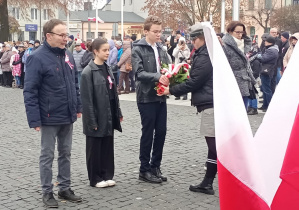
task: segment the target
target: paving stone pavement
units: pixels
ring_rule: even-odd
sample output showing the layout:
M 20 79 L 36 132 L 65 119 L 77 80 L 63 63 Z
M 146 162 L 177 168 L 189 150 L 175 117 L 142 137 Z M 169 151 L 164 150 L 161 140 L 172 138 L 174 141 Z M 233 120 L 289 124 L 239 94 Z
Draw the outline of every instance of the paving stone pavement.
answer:
M 151 184 L 138 181 L 139 157 L 139 141 L 141 133 L 141 127 L 139 115 L 133 93 L 125 96 L 121 96 L 121 106 L 124 116 L 123 133 L 115 132 L 115 175 L 114 179 L 117 183 L 115 187 L 102 189 L 94 188 L 89 186 L 85 161 L 85 137 L 82 133 L 82 123 L 80 118 L 74 125 L 73 145 L 72 154 L 72 188 L 76 194 L 83 197 L 83 202 L 76 204 L 59 200 L 59 209 L 152 209 L 168 209 L 173 210 L 178 209 L 219 210 L 218 184 L 217 179 L 214 185 L 216 192 L 214 196 L 195 193 L 188 190 L 190 184 L 198 184 L 204 176 L 203 166 L 207 155 L 207 149 L 204 138 L 200 134 L 199 130 L 200 116 L 196 114 L 196 109 L 190 106 L 190 101 L 174 101 L 173 96 L 169 99 L 167 135 L 162 164 L 162 172 L 168 177 L 168 181 L 161 184 Z M 41 193 L 38 164 L 40 149 L 40 133 L 28 128 L 21 90 L 0 87 L 0 189 L 0 209 L 45 209 L 41 199 Z M 254 133 L 261 122 L 264 114 L 249 116 Z M 57 153 L 56 151 L 53 166 L 53 184 L 57 175 Z M 53 191 L 57 194 L 58 190 L 56 186 Z

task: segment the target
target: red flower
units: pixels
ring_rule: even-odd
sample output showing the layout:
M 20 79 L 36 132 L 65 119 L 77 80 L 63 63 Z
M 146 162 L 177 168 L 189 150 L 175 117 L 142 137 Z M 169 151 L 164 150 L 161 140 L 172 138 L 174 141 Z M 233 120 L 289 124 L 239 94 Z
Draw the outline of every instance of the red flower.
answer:
M 187 78 L 189 79 L 190 77 L 188 74 Z
M 171 78 L 172 76 L 173 75 L 169 74 L 168 73 L 167 78 Z
M 177 75 L 176 71 L 173 75 L 176 76 Z
M 166 88 L 160 87 L 157 89 L 157 94 L 161 95 L 162 94 L 164 93 L 165 89 Z
M 184 64 L 184 67 L 188 69 L 189 67 L 189 65 L 188 64 Z
M 174 68 L 174 64 L 172 64 L 172 71 Z

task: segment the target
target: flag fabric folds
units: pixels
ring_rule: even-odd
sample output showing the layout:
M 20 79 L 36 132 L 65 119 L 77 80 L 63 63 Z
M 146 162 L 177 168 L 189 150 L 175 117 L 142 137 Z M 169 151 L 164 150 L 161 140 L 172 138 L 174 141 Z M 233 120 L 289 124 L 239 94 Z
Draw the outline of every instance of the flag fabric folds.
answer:
M 299 59 L 295 60 L 293 55 L 291 59 L 286 73 L 280 81 L 267 112 L 259 129 L 254 137 L 253 136 L 248 118 L 239 88 L 231 68 L 228 62 L 221 45 L 212 26 L 208 22 L 203 24 L 206 43 L 213 67 L 213 79 L 215 122 L 216 143 L 218 160 L 218 172 L 219 186 L 220 208 L 223 210 L 254 210 L 275 209 L 282 203 L 287 189 L 293 188 L 290 192 L 296 195 L 288 197 L 289 204 L 287 209 L 299 209 L 299 205 L 292 197 L 299 197 L 299 184 L 295 183 L 299 174 L 289 174 L 299 172 L 299 160 L 294 161 L 295 151 L 299 151 L 299 144 L 291 138 L 299 140 L 299 133 L 293 133 L 290 140 L 290 134 L 293 126 L 299 131 L 294 122 L 299 102 L 299 72 L 297 68 L 299 65 Z M 294 50 L 294 54 L 299 55 L 299 48 Z

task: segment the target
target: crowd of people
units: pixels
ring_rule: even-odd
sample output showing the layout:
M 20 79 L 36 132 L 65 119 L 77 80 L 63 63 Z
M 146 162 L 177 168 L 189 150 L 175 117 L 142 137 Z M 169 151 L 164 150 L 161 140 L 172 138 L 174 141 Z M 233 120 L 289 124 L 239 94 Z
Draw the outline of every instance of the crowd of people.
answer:
M 192 26 L 189 31 L 191 40 L 187 40 L 180 31 L 174 31 L 170 37 L 162 37 L 162 22 L 160 18 L 150 15 L 144 22 L 144 37 L 137 41 L 135 36 L 125 36 L 123 40 L 113 37 L 109 40 L 102 38 L 84 41 L 67 34 L 67 27 L 61 20 L 53 19 L 45 24 L 43 30 L 45 40 L 40 47 L 40 41 L 6 42 L 1 45 L 0 63 L 1 62 L 0 81 L 4 87 L 12 87 L 13 77 L 17 87 L 23 89 L 24 99 L 29 127 L 41 132 L 40 176 L 43 194 L 43 202 L 49 207 L 59 207 L 53 195 L 52 170 L 56 138 L 58 154 L 58 197 L 73 202 L 79 202 L 83 200 L 70 189 L 70 164 L 73 124 L 77 119 L 82 117 L 84 133 L 86 137 L 86 162 L 90 186 L 101 188 L 114 186 L 114 130 L 122 131 L 121 123 L 124 119 L 118 95 L 136 92 L 136 99 L 142 127 L 139 158 L 140 162 L 139 179 L 151 183 L 167 182 L 167 177 L 160 171 L 167 126 L 167 95 L 174 95 L 178 101 L 182 95 L 183 100 L 187 100 L 187 94 L 191 91 L 191 103 L 201 115 L 200 133 L 205 137 L 208 149 L 205 175 L 201 183 L 188 187 L 191 191 L 214 195 L 213 182 L 217 172 L 217 160 L 213 100 L 213 69 L 206 44 L 203 26 L 199 23 Z M 263 95 L 263 104 L 259 109 L 266 111 L 269 105 L 276 86 L 287 67 L 288 63 L 299 37 L 299 32 L 292 35 L 285 31 L 279 35 L 276 28 L 272 28 L 269 33 L 263 35 L 260 47 L 246 35 L 245 25 L 238 21 L 232 21 L 227 27 L 226 34 L 217 34 L 219 41 L 222 46 L 238 84 L 245 108 L 250 116 L 258 113 L 258 102 L 257 91 L 259 87 Z M 190 78 L 183 83 L 169 87 L 169 79 L 160 72 L 162 64 L 171 64 L 186 63 L 191 65 Z M 161 83 L 165 91 L 157 95 L 156 83 Z

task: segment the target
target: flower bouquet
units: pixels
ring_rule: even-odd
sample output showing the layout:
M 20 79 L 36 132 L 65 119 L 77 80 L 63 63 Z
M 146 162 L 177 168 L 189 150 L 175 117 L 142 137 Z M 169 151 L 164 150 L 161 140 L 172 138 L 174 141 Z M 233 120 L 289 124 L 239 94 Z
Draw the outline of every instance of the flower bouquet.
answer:
M 170 86 L 172 86 L 183 83 L 184 82 L 189 78 L 190 65 L 185 63 L 180 63 L 176 65 L 172 64 L 166 65 L 168 64 L 162 64 L 161 67 L 161 74 L 162 74 L 168 77 L 170 84 Z M 155 89 L 157 92 L 157 94 L 163 94 L 164 91 L 163 84 L 159 83 L 157 83 Z

